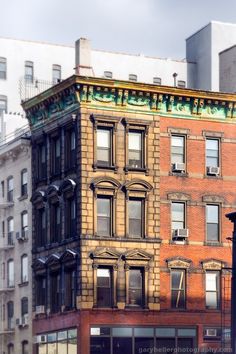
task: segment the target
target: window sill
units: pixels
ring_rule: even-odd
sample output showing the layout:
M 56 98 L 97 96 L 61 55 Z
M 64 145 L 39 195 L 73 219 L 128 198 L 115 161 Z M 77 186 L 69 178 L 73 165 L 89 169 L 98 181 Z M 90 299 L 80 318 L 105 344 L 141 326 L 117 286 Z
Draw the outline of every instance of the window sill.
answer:
M 137 168 L 129 166 L 125 166 L 124 170 L 126 174 L 129 172 L 137 172 L 141 173 L 145 172 L 146 175 L 149 175 L 149 169 L 147 168 L 139 168 L 139 167 Z
M 20 287 L 23 287 L 28 285 L 29 283 L 29 281 L 25 281 L 27 282 L 23 282 L 17 285 Z
M 17 199 L 20 201 L 24 201 L 22 200 L 28 199 L 28 194 L 26 194 L 21 196 Z
M 218 179 L 219 180 L 224 178 L 220 175 L 212 175 L 206 174 L 205 173 L 204 178 L 209 179 Z
M 118 169 L 118 167 L 114 165 L 101 165 L 93 164 L 93 169 L 94 171 L 99 170 L 110 170 L 117 171 Z
M 182 240 L 171 240 L 170 239 L 169 244 L 178 245 L 188 245 L 189 243 L 189 241 L 184 239 Z
M 178 172 L 170 171 L 169 174 L 169 176 L 183 177 L 187 177 L 190 175 L 188 173 L 184 171 L 185 172 Z
M 223 247 L 223 243 L 215 241 L 216 242 L 212 241 L 213 242 L 209 241 L 205 241 L 204 244 L 204 246 L 217 247 Z

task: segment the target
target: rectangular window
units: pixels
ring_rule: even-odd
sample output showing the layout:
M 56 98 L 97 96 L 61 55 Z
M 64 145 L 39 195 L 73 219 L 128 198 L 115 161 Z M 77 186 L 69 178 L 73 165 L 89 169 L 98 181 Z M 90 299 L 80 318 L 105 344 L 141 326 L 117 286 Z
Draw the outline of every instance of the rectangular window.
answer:
M 46 212 L 44 208 L 42 208 L 37 210 L 37 220 L 36 218 L 37 226 L 37 233 L 36 242 L 38 247 L 45 246 L 46 242 L 47 235 L 46 224 Z
M 143 275 L 143 270 L 138 268 L 131 268 L 129 271 L 129 305 L 138 306 L 142 306 L 143 304 L 143 296 L 144 298 L 143 290 L 144 286 Z
M 38 176 L 39 180 L 45 179 L 47 176 L 47 172 L 46 155 L 46 148 L 44 144 L 40 144 L 38 147 Z
M 61 80 L 61 66 L 59 65 L 54 64 L 52 68 L 52 76 L 53 84 L 56 84 L 60 82 Z
M 171 307 L 174 308 L 185 308 L 186 303 L 185 294 L 185 270 L 171 270 Z
M 173 232 L 178 229 L 185 229 L 185 203 L 177 202 L 172 202 L 171 205 L 171 212 L 172 226 L 171 224 L 172 230 Z
M 66 136 L 65 148 L 66 148 L 65 153 L 66 158 L 65 163 L 66 169 L 70 169 L 76 166 L 76 139 L 75 130 L 73 130 L 71 129 L 66 132 Z
M 0 96 L 0 117 L 3 117 L 3 113 L 7 113 L 7 96 L 1 95 Z
M 29 298 L 25 297 L 21 299 L 21 313 L 22 317 L 28 314 L 28 299 Z
M 7 267 L 8 268 L 7 271 L 8 280 L 7 282 L 8 284 L 7 285 L 9 288 L 14 287 L 14 262 L 15 261 L 11 260 L 9 262 L 8 260 Z
M 14 243 L 14 221 L 13 217 L 9 217 L 11 218 L 8 218 L 7 223 L 8 240 L 8 245 L 13 245 Z
M 128 136 L 128 161 L 129 167 L 136 168 L 142 168 L 144 167 L 143 160 L 143 136 L 142 132 L 134 131 L 129 131 Z
M 7 62 L 6 58 L 0 57 L 0 79 L 6 80 L 7 74 Z
M 104 71 L 104 77 L 110 79 L 112 79 L 113 75 L 114 74 L 110 71 Z
M 14 305 L 13 301 L 9 301 L 7 304 L 7 310 L 8 324 L 8 328 L 9 330 L 14 329 Z
M 100 166 L 111 166 L 112 162 L 111 147 L 111 136 L 112 132 L 111 129 L 106 129 L 98 128 L 97 131 L 97 165 Z
M 13 177 L 9 177 L 7 180 L 7 201 L 9 202 L 13 202 L 13 196 L 14 182 Z
M 66 270 L 65 271 L 65 309 L 67 310 L 72 309 L 75 307 L 76 291 L 76 273 L 74 269 L 68 269 Z
M 58 174 L 60 173 L 61 159 L 61 147 L 60 138 L 58 137 L 51 140 L 51 170 L 52 174 Z
M 205 282 L 206 296 L 206 308 L 211 309 L 219 309 L 220 301 L 220 286 L 219 271 L 206 271 L 205 278 L 206 284 Z
M 60 277 L 59 273 L 51 273 L 50 278 L 50 305 L 51 313 L 55 313 L 59 311 L 60 309 Z
M 50 232 L 51 236 L 50 234 L 51 243 L 60 241 L 61 231 L 61 212 L 60 207 L 58 203 L 54 204 L 51 204 L 50 209 L 51 213 Z
M 171 158 L 172 170 L 179 171 L 185 170 L 185 166 L 182 164 L 185 164 L 185 137 L 183 136 L 172 135 L 171 138 Z
M 36 306 L 45 306 L 46 304 L 46 277 L 44 276 L 39 276 L 37 277 L 36 278 Z
M 112 301 L 112 288 L 111 269 L 107 268 L 98 268 L 97 271 L 97 306 L 100 307 L 111 307 Z
M 28 281 L 28 257 L 27 255 L 23 255 L 21 258 L 21 283 L 29 282 Z
M 128 203 L 128 208 L 129 228 L 129 237 L 134 238 L 141 238 L 143 235 L 143 226 L 144 222 L 143 218 L 144 214 L 144 201 L 142 200 L 134 199 L 130 199 Z
M 219 167 L 219 140 L 217 139 L 211 139 L 207 138 L 206 141 L 206 165 L 208 169 L 208 174 L 209 172 L 209 167 Z
M 33 62 L 29 61 L 25 61 L 25 81 L 31 83 L 33 83 L 34 76 L 33 67 Z
M 182 80 L 178 80 L 178 83 L 177 84 L 179 88 L 185 88 L 186 86 L 186 82 Z
M 5 186 L 4 181 L 1 181 L 1 197 L 4 198 L 5 194 Z
M 112 200 L 113 199 L 105 197 L 99 196 L 98 195 L 97 202 L 97 231 L 98 235 L 107 236 L 111 236 L 112 232 L 111 214 Z
M 75 237 L 76 233 L 76 205 L 75 200 L 73 197 L 72 199 L 68 199 L 66 203 L 66 234 L 66 238 L 70 238 Z
M 219 242 L 219 206 L 217 205 L 206 205 L 206 211 L 207 231 L 207 235 L 206 240 L 208 241 Z
M 21 218 L 21 233 L 22 233 L 21 235 L 23 239 L 28 239 L 28 214 L 25 210 L 23 213 L 22 211 Z
M 21 173 L 21 196 L 23 196 L 27 195 L 28 189 L 27 191 L 28 187 L 27 189 L 28 179 L 28 174 L 26 169 L 24 169 Z

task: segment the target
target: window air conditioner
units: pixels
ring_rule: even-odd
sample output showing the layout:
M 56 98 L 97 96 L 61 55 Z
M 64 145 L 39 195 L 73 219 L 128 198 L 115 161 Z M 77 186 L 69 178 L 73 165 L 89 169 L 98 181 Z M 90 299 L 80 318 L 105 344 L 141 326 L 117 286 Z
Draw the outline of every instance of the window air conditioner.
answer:
M 207 174 L 211 175 L 215 175 L 215 176 L 219 175 L 220 171 L 220 168 L 219 167 L 207 166 Z
M 35 313 L 36 315 L 45 313 L 45 306 L 43 305 L 39 305 L 41 306 L 36 306 L 36 310 Z
M 174 163 L 172 169 L 172 171 L 177 172 L 184 172 L 185 170 L 185 163 Z
M 174 232 L 173 238 L 188 238 L 188 229 L 175 229 Z
M 22 319 L 22 326 L 27 326 L 29 321 L 29 318 L 27 314 L 23 316 L 22 315 L 21 321 Z
M 215 328 L 207 328 L 209 329 L 205 329 L 204 332 L 204 336 L 207 337 L 217 337 L 217 329 Z

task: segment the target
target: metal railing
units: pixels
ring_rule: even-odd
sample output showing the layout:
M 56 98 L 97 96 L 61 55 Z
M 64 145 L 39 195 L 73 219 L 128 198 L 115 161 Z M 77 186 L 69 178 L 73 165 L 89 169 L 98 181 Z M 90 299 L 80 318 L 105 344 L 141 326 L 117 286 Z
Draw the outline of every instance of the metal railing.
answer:
M 25 101 L 37 95 L 55 85 L 56 83 L 52 81 L 43 80 L 41 79 L 35 78 L 34 77 L 32 81 L 25 80 L 27 79 L 24 77 L 22 77 L 19 81 L 19 88 L 21 101 Z

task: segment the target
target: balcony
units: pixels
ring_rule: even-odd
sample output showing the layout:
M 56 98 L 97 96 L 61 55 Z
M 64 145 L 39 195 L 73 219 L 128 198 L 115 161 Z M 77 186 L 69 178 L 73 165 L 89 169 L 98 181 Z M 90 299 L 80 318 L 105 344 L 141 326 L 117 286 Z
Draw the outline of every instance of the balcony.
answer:
M 13 249 L 14 247 L 14 232 L 7 232 L 9 233 L 1 234 L 0 243 L 0 251 L 2 250 L 6 250 Z

